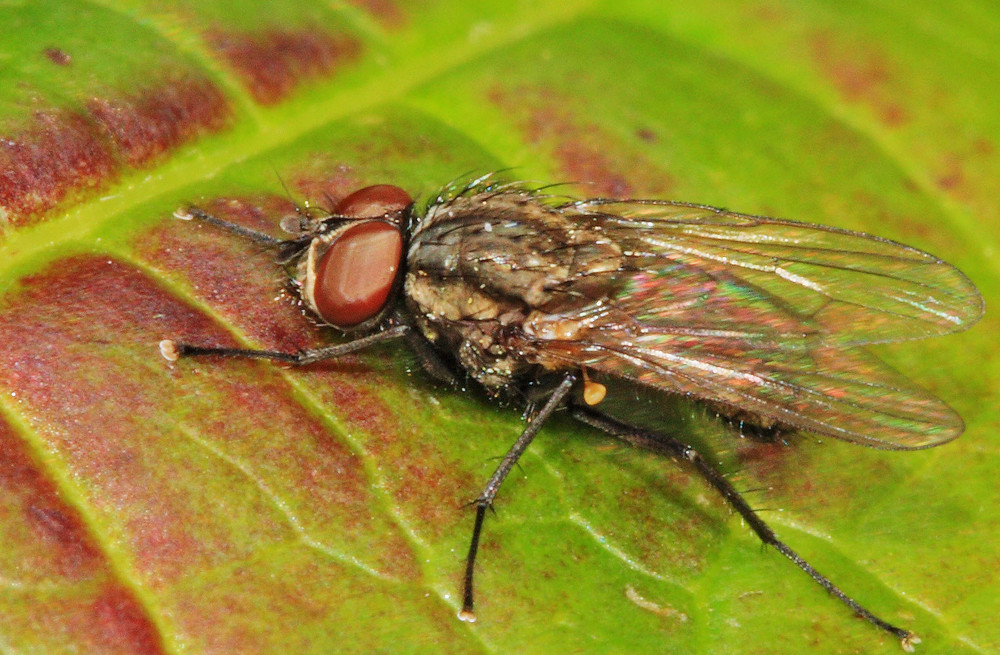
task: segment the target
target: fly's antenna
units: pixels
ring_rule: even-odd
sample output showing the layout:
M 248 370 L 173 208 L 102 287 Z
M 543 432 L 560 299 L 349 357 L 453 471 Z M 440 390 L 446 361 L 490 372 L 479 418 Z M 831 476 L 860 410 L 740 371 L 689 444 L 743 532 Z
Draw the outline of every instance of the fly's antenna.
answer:
M 308 231 L 310 225 L 313 221 L 308 200 L 301 206 L 296 200 L 278 170 L 272 164 L 272 170 L 284 192 L 285 196 L 293 207 L 297 218 L 297 223 L 289 216 L 282 220 L 280 224 L 282 229 L 291 234 L 301 234 Z
M 173 214 L 174 218 L 181 220 L 197 220 L 209 224 L 245 238 L 249 240 L 265 246 L 280 246 L 284 241 L 267 234 L 214 216 L 195 206 L 178 208 Z
M 293 196 L 289 188 L 282 177 L 277 168 L 272 165 L 272 170 L 279 183 L 283 190 L 286 197 L 295 208 L 297 213 L 301 213 L 300 208 Z

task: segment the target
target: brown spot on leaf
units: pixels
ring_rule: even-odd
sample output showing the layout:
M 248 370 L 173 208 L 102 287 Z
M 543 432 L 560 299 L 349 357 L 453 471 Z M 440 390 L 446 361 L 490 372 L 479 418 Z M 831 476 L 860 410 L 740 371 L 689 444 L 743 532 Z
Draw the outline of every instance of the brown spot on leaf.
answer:
M 953 149 L 939 156 L 938 170 L 935 181 L 938 187 L 954 198 L 966 203 L 974 202 L 983 185 L 983 173 L 994 170 L 994 146 L 988 138 L 977 137 L 967 141 L 957 139 L 953 141 Z
M 366 12 L 386 27 L 395 28 L 401 27 L 405 21 L 405 17 L 403 12 L 399 5 L 391 0 L 347 0 L 350 4 Z
M 837 503 L 835 491 L 840 492 L 835 483 L 828 483 L 827 479 L 816 475 L 817 465 L 813 460 L 813 448 L 817 444 L 811 444 L 795 432 L 785 434 L 780 441 L 764 442 L 751 438 L 741 438 L 736 444 L 736 453 L 739 469 L 732 480 L 748 498 L 752 505 L 758 508 L 778 508 L 792 510 L 806 515 L 821 510 L 831 502 Z
M 636 136 L 641 140 L 647 143 L 656 143 L 658 139 L 656 134 L 653 130 L 646 128 L 641 128 L 636 131 Z
M 773 4 L 762 3 L 762 4 L 749 6 L 747 10 L 749 17 L 768 23 L 781 23 L 788 19 L 787 10 L 784 6 Z
M 963 184 L 965 179 L 961 163 L 957 158 L 951 158 L 944 171 L 938 175 L 936 182 L 940 189 L 947 191 L 954 192 Z
M 216 131 L 225 125 L 230 112 L 227 100 L 216 86 L 207 79 L 181 79 L 168 82 L 135 97 L 116 100 L 93 99 L 87 105 L 88 112 L 97 124 L 100 131 L 111 143 L 125 163 L 131 166 L 140 165 L 204 132 Z
M 43 54 L 53 63 L 60 66 L 66 66 L 72 63 L 72 57 L 64 51 L 55 47 L 48 47 L 43 50 Z
M 555 153 L 560 162 L 563 171 L 568 175 L 568 179 L 588 183 L 595 191 L 597 195 L 621 198 L 633 197 L 636 195 L 633 187 L 622 174 L 618 173 L 603 153 L 580 142 L 568 140 L 557 146 Z
M 254 34 L 213 30 L 207 33 L 208 42 L 237 73 L 255 100 L 262 104 L 274 104 L 284 99 L 306 80 L 326 76 L 348 61 L 356 59 L 362 50 L 360 42 L 346 34 L 331 34 L 316 30 L 271 30 Z
M 524 87 L 508 90 L 497 87 L 489 93 L 489 100 L 519 123 L 529 142 L 549 148 L 567 182 L 580 184 L 588 190 L 587 196 L 630 197 L 661 195 L 668 193 L 674 183 L 666 173 L 657 173 L 657 167 L 626 147 L 620 140 L 600 126 L 585 120 L 574 114 L 574 109 L 582 110 L 584 106 L 579 100 L 558 97 L 551 89 Z
M 123 167 L 149 163 L 153 158 L 205 132 L 218 130 L 226 124 L 230 109 L 220 91 L 206 79 L 189 78 L 168 81 L 131 96 L 114 99 L 91 100 L 82 113 L 57 110 L 36 113 L 29 125 L 16 134 L 0 139 L 0 219 L 15 224 L 27 223 L 56 206 L 74 192 L 83 193 L 107 187 Z
M 884 53 L 872 46 L 859 46 L 855 43 L 838 43 L 830 32 L 819 32 L 812 37 L 812 49 L 813 59 L 819 68 L 830 80 L 843 97 L 849 102 L 866 104 L 885 125 L 896 128 L 910 119 L 905 106 L 898 96 L 900 91 L 893 64 Z

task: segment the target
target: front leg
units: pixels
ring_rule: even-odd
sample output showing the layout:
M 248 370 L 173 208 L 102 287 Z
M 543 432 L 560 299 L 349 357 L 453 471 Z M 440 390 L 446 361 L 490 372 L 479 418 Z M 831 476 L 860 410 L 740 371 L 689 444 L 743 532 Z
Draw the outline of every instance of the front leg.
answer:
M 203 346 L 176 342 L 172 340 L 164 340 L 159 343 L 159 348 L 163 357 L 169 361 L 175 361 L 183 357 L 208 356 L 217 356 L 235 358 L 266 359 L 285 362 L 298 366 L 335 358 L 367 348 L 373 345 L 404 337 L 412 329 L 405 325 L 395 325 L 384 330 L 346 343 L 292 353 L 276 351 Z
M 411 327 L 404 337 L 407 344 L 419 360 L 422 367 L 427 374 L 438 382 L 449 386 L 456 387 L 460 386 L 460 380 L 429 341 L 416 329 Z

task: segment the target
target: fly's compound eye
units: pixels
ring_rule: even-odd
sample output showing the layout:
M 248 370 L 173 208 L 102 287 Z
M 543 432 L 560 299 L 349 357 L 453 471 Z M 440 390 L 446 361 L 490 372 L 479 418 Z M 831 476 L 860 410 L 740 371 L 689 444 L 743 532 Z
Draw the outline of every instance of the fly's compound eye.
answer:
M 342 199 L 331 213 L 335 219 L 360 219 L 347 222 L 313 239 L 306 256 L 300 261 L 298 279 L 302 287 L 302 298 L 325 323 L 348 330 L 374 318 L 384 309 L 395 286 L 400 270 L 404 238 L 400 226 L 402 214 L 412 206 L 413 200 L 407 192 L 394 185 L 380 184 L 359 189 Z
M 333 213 L 339 216 L 355 218 L 373 218 L 380 217 L 404 210 L 414 203 L 408 192 L 394 185 L 380 184 L 363 188 L 348 195 L 339 202 Z
M 336 327 L 347 328 L 356 326 L 376 316 L 384 308 L 395 285 L 400 266 L 403 246 L 403 235 L 396 226 L 382 221 L 372 220 L 352 223 L 332 233 L 324 251 L 315 244 L 310 248 L 308 270 L 303 290 L 303 297 L 316 313 L 326 322 Z

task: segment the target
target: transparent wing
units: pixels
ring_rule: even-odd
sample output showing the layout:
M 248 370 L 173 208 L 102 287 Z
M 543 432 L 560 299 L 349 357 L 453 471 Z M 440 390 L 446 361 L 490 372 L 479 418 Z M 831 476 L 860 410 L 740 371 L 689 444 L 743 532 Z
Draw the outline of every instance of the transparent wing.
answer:
M 827 344 L 854 345 L 889 342 L 939 335 L 964 329 L 981 317 L 984 303 L 977 289 L 960 271 L 928 253 L 871 235 L 784 220 L 733 213 L 710 207 L 672 202 L 590 200 L 570 206 L 628 250 L 631 268 L 647 271 L 667 295 L 666 302 L 652 302 L 653 312 L 646 312 L 644 320 L 670 322 L 680 319 L 713 325 L 740 323 L 741 313 L 749 313 L 748 322 L 779 317 L 779 330 L 787 319 L 809 324 Z M 683 278 L 693 271 L 699 284 L 671 291 L 670 270 L 675 267 Z M 674 294 L 694 304 L 689 312 L 678 312 Z M 635 284 L 650 283 L 639 278 Z
M 916 387 L 864 351 L 822 347 L 811 350 L 779 347 L 736 350 L 734 341 L 726 338 L 692 340 L 688 335 L 645 335 L 624 341 L 613 339 L 609 331 L 595 330 L 578 342 L 552 342 L 545 347 L 546 357 L 585 366 L 589 369 L 633 380 L 661 390 L 721 402 L 745 413 L 755 414 L 794 427 L 884 449 L 918 449 L 934 446 L 959 436 L 965 428 L 960 416 L 943 401 Z
M 958 436 L 964 428 L 960 417 L 943 402 L 912 384 L 856 346 L 943 334 L 968 327 L 982 314 L 982 296 L 961 272 L 927 253 L 873 236 L 795 222 L 736 214 L 704 206 L 653 201 L 593 201 L 563 207 L 579 220 L 620 246 L 624 254 L 617 272 L 601 274 L 616 279 L 613 293 L 584 305 L 575 287 L 595 288 L 585 276 L 563 287 L 533 324 L 558 323 L 563 330 L 534 330 L 528 349 L 536 348 L 541 362 L 556 366 L 581 365 L 668 391 L 713 400 L 796 427 L 880 448 L 913 449 L 933 446 Z M 559 334 L 573 334 L 573 339 L 558 339 Z

